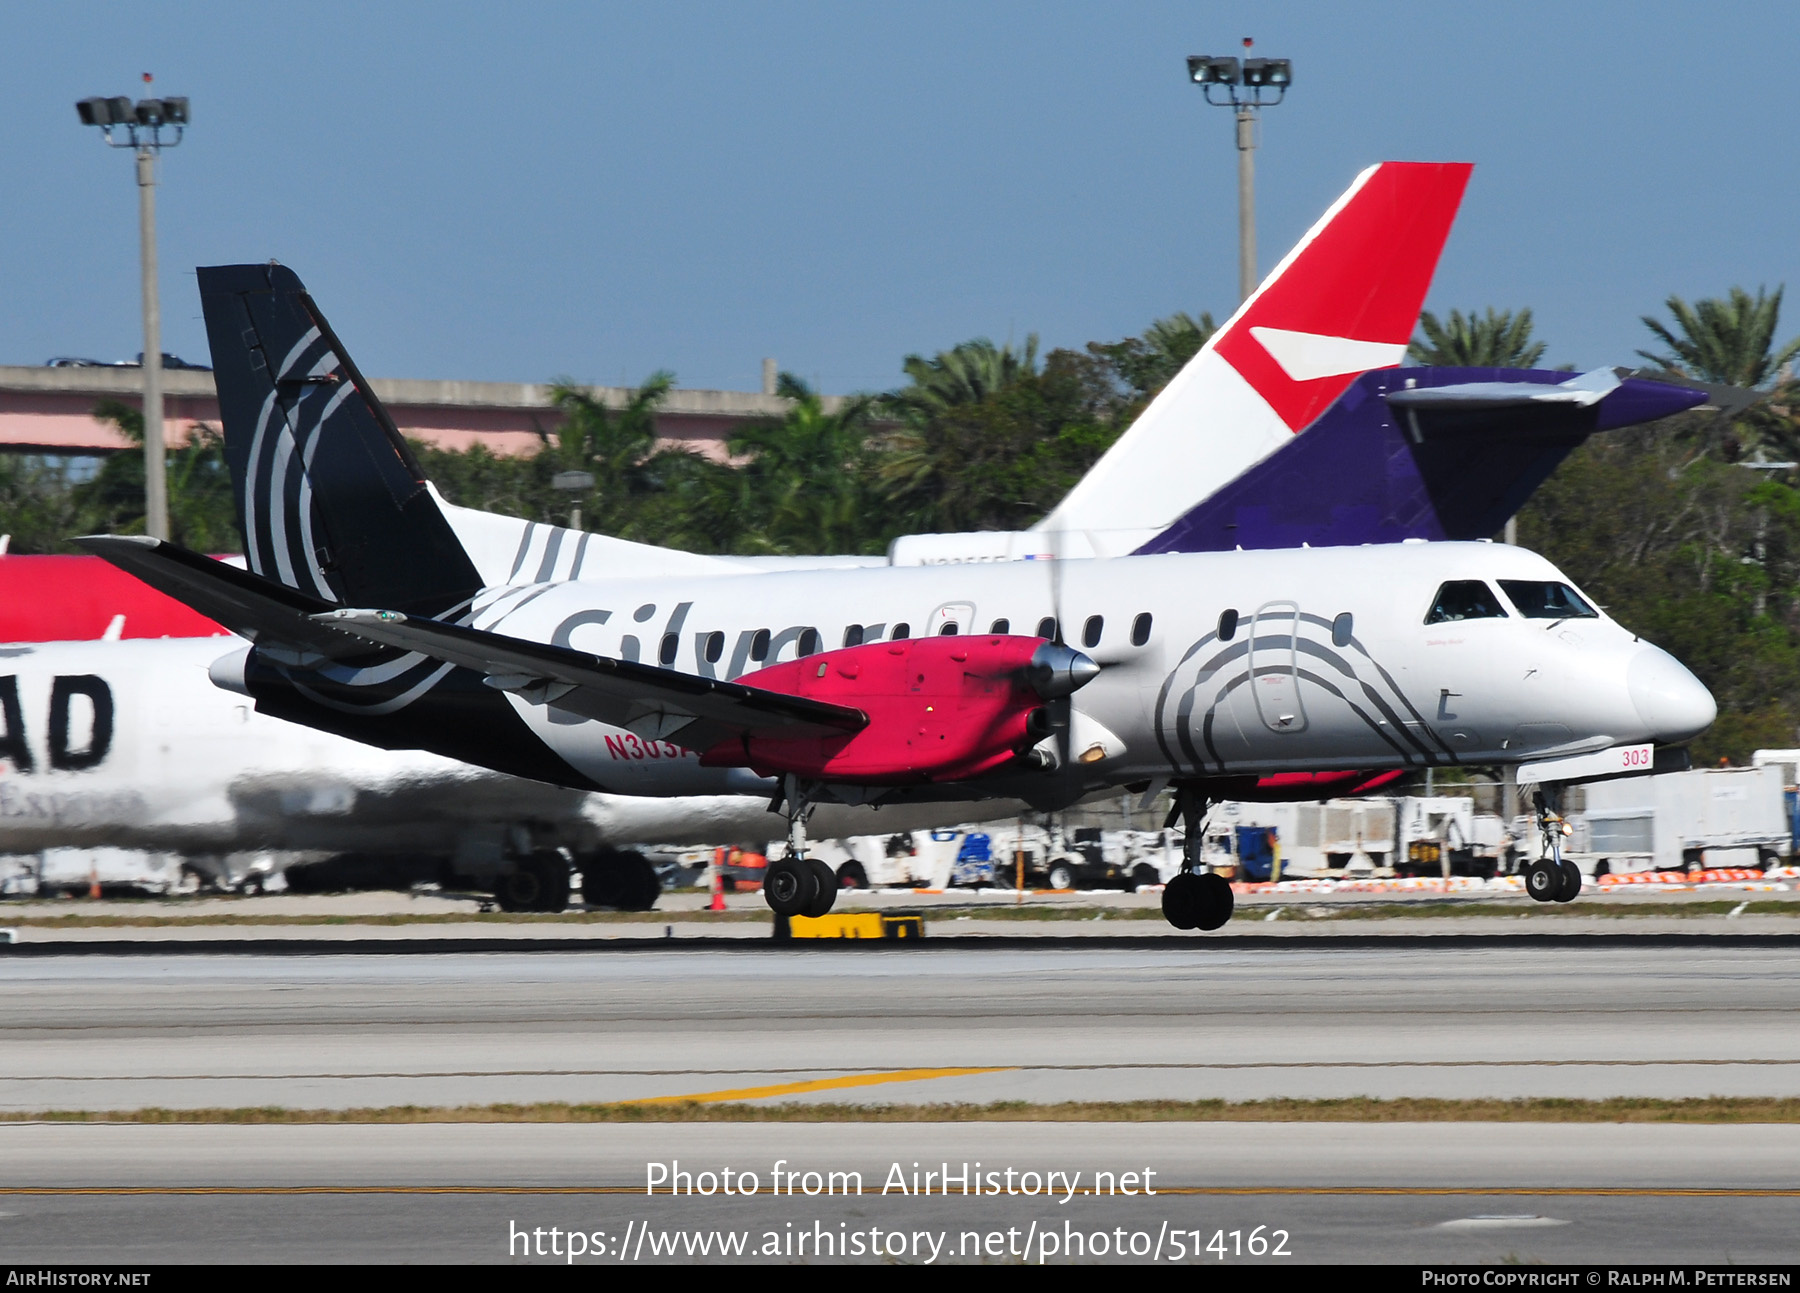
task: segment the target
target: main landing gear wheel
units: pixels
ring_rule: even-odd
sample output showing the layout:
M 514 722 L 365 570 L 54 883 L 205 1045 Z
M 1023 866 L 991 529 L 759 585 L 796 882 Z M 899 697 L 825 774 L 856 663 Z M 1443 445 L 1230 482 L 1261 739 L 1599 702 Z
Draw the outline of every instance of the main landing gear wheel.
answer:
M 1195 927 L 1205 932 L 1222 928 L 1232 917 L 1235 905 L 1234 895 L 1228 882 L 1220 875 L 1209 872 L 1196 877 L 1198 884 L 1197 894 L 1199 902 Z
M 1553 900 L 1559 903 L 1567 903 L 1573 901 L 1580 893 L 1583 882 L 1582 874 L 1578 866 L 1572 861 L 1564 859 L 1559 863 L 1560 883 Z
M 513 868 L 500 877 L 495 890 L 496 901 L 504 912 L 561 912 L 567 907 L 570 889 L 569 867 L 562 855 L 554 850 L 542 850 L 517 861 Z
M 1195 929 L 1210 931 L 1221 928 L 1231 919 L 1235 905 L 1234 895 L 1227 880 L 1215 873 L 1201 873 L 1183 872 L 1171 878 L 1165 886 L 1162 901 L 1163 913 L 1170 924 L 1179 929 Z
M 813 872 L 816 888 L 813 900 L 806 905 L 803 914 L 809 917 L 820 917 L 828 914 L 833 907 L 839 886 L 837 876 L 827 864 L 818 858 L 805 859 L 805 863 Z
M 1184 930 L 1197 928 L 1199 908 L 1198 884 L 1199 877 L 1193 873 L 1182 872 L 1170 878 L 1164 887 L 1161 904 L 1164 917 L 1173 927 Z
M 635 851 L 622 851 L 607 849 L 581 863 L 581 888 L 583 900 L 589 907 L 605 907 L 628 911 L 651 911 L 661 894 L 661 884 L 652 865 L 644 855 Z
M 1559 863 L 1547 858 L 1540 858 L 1527 865 L 1524 872 L 1526 893 L 1533 899 L 1540 902 L 1548 902 L 1556 900 L 1565 883 Z
M 790 917 L 808 914 L 808 909 L 817 899 L 818 875 L 807 860 L 788 857 L 770 862 L 766 868 L 763 884 L 763 893 L 770 908 L 777 915 Z

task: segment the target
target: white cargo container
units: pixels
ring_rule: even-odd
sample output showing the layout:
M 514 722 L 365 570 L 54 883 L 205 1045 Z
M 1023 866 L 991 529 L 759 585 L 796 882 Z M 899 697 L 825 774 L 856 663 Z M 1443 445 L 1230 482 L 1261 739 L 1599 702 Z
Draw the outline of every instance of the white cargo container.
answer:
M 1709 868 L 1766 865 L 1778 859 L 1788 846 L 1788 826 L 1784 809 L 1784 777 L 1782 768 L 1773 764 L 1763 767 L 1696 770 L 1594 783 L 1585 788 L 1585 810 L 1570 817 L 1573 830 L 1569 855 L 1586 873 L 1599 874 L 1704 866 Z

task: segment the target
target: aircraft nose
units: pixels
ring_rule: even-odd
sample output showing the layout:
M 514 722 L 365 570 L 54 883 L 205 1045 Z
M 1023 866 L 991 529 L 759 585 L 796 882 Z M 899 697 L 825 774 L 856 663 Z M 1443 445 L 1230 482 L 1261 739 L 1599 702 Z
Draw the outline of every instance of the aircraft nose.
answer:
M 1633 704 L 1657 741 L 1677 742 L 1696 736 L 1713 722 L 1717 713 L 1715 700 L 1707 688 L 1670 654 L 1652 646 L 1646 646 L 1637 653 L 1628 667 L 1627 684 Z

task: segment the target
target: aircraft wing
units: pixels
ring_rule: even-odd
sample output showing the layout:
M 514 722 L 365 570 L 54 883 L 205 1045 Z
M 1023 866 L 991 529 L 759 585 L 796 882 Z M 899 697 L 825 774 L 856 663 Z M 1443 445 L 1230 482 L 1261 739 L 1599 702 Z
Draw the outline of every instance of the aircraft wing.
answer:
M 485 674 L 488 685 L 634 732 L 645 739 L 669 740 L 699 750 L 745 735 L 786 739 L 853 734 L 868 725 L 868 716 L 858 709 L 555 646 L 391 611 L 355 609 L 326 611 L 311 618 L 327 632 L 348 632 L 370 642 L 415 652 Z
M 263 648 L 278 645 L 333 660 L 369 654 L 368 642 L 324 626 L 311 617 L 330 609 L 332 604 L 165 541 L 145 536 L 96 535 L 77 538 L 75 543 Z

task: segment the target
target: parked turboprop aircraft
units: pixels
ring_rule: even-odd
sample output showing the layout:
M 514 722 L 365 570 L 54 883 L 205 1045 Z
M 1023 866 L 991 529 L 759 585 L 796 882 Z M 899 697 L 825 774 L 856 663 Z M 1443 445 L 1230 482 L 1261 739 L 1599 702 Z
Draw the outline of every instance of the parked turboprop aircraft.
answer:
M 1676 662 L 1595 611 L 1549 563 L 1531 553 L 1482 543 L 1159 555 L 970 567 L 775 571 L 756 579 L 670 572 L 655 579 L 599 577 L 580 551 L 531 557 L 529 529 L 509 560 L 494 548 L 501 520 L 461 511 L 454 526 L 393 425 L 291 270 L 237 265 L 199 272 L 250 571 L 239 571 L 155 540 L 96 536 L 85 545 L 256 643 L 213 667 L 215 682 L 254 697 L 260 710 L 381 746 L 414 747 L 568 787 L 666 796 L 774 787 L 797 847 L 764 884 L 773 908 L 787 914 L 828 909 L 831 893 L 803 857 L 804 819 L 816 804 L 971 802 L 1006 797 L 1055 808 L 1107 787 L 1173 780 L 1190 823 L 1201 802 L 1259 774 L 1527 760 L 1693 736 L 1713 719 L 1711 695 Z M 1214 928 L 1230 916 L 1230 890 L 1216 877 L 1186 872 L 1169 886 L 1164 906 L 1174 923 Z M 1529 884 L 1534 896 L 1555 897 L 1562 872 L 1553 864 Z M 1081 651 L 1061 640 L 1078 623 Z

